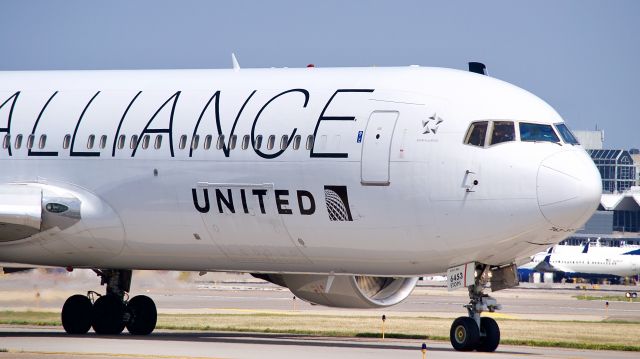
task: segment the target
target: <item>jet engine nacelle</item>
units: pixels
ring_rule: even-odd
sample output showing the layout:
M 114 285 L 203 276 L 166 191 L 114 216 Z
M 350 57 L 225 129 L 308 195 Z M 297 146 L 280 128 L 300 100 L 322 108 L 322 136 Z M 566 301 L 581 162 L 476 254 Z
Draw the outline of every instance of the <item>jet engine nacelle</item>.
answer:
M 281 286 L 289 288 L 293 294 L 299 298 L 314 304 L 319 304 L 324 306 L 346 308 L 381 308 L 398 304 L 408 297 L 415 287 L 419 277 L 405 278 L 377 277 L 369 276 L 325 275 L 290 274 L 254 274 L 255 277 L 260 278 Z

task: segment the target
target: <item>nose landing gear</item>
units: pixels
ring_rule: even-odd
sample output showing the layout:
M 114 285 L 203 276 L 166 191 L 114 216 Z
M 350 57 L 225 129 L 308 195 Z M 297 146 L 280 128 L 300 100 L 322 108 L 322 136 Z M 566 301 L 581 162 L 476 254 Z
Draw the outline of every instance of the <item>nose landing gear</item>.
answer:
M 90 292 L 86 295 L 73 295 L 66 300 L 63 306 L 61 316 L 63 327 L 68 334 L 86 334 L 92 326 L 97 334 L 113 335 L 121 333 L 126 327 L 131 334 L 138 335 L 148 335 L 155 329 L 157 318 L 157 312 L 156 307 L 152 299 L 144 295 L 136 296 L 129 300 L 124 299 L 130 288 L 131 278 L 131 270 L 94 270 L 101 278 L 101 284 L 107 284 L 106 295 L 100 295 L 94 292 Z M 91 299 L 98 295 L 96 301 Z
M 492 352 L 496 350 L 500 341 L 500 330 L 496 321 L 489 317 L 480 317 L 483 311 L 493 312 L 502 308 L 495 299 L 483 293 L 486 285 L 491 282 L 492 292 L 518 285 L 516 265 L 493 268 L 483 264 L 476 264 L 475 279 L 473 284 L 468 287 L 470 302 L 465 306 L 469 316 L 457 318 L 452 324 L 450 331 L 450 341 L 454 349 L 458 351 L 467 351 Z

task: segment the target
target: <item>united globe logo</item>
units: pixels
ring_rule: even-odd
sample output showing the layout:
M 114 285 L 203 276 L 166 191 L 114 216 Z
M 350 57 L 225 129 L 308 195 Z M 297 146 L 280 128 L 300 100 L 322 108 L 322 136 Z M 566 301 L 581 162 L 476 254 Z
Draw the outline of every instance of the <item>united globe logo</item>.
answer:
M 325 198 L 328 213 L 330 221 L 353 221 L 349 205 L 347 191 L 347 186 L 324 186 Z

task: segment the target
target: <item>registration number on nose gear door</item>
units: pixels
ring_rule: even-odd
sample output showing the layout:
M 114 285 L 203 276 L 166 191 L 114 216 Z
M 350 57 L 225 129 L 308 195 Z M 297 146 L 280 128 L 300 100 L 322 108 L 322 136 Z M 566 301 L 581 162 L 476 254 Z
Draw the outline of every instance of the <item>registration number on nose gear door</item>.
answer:
M 472 262 L 450 268 L 447 271 L 447 276 L 448 290 L 453 290 L 464 287 L 467 287 L 474 284 L 475 280 L 475 264 L 476 263 Z

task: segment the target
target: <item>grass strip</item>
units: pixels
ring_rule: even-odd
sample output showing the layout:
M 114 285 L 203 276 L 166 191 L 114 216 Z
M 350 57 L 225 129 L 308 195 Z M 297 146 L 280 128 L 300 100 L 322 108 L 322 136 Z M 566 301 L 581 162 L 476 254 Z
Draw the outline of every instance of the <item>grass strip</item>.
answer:
M 629 302 L 633 302 L 637 303 L 640 302 L 640 298 L 628 298 L 625 296 L 620 295 L 618 296 L 611 295 L 599 296 L 582 295 L 578 295 L 573 297 L 579 300 L 596 301 L 610 301 Z
M 380 338 L 380 318 L 376 316 L 352 316 L 293 313 L 242 313 L 240 314 L 159 314 L 157 329 L 180 330 L 273 333 L 292 335 L 308 335 L 332 337 Z M 566 321 L 503 319 L 499 320 L 503 344 L 597 350 L 640 351 L 640 345 L 629 345 L 628 338 L 640 338 L 640 324 L 621 321 Z M 385 338 L 448 341 L 451 319 L 422 317 L 396 317 L 387 314 Z M 0 324 L 21 325 L 61 326 L 59 313 L 45 312 L 28 312 L 0 311 Z

